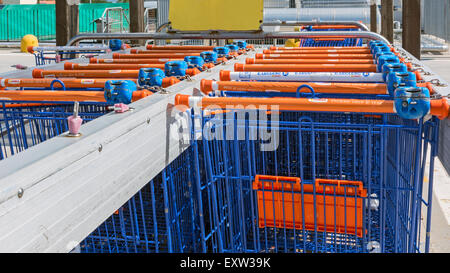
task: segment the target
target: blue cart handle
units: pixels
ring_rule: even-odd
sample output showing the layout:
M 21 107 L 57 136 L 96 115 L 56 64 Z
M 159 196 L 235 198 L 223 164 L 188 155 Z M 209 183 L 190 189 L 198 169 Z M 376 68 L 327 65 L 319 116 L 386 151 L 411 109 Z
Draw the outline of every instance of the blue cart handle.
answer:
M 54 85 L 55 83 L 59 83 L 65 92 L 66 90 L 66 88 L 64 84 L 61 80 L 57 79 L 56 79 L 52 81 L 50 85 L 51 92 L 52 91 L 54 91 Z
M 300 90 L 304 88 L 306 88 L 310 90 L 311 92 L 311 97 L 315 97 L 315 92 L 313 88 L 310 85 L 304 84 L 302 85 L 301 85 L 297 88 L 296 93 L 296 98 L 300 98 L 301 93 Z

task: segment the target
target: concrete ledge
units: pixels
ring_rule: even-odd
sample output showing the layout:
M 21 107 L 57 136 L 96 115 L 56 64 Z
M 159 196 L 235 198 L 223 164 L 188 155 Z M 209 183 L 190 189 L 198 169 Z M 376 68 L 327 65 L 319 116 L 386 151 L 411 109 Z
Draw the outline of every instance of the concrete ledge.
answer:
M 435 159 L 433 194 L 431 218 L 430 252 L 439 253 L 450 253 L 450 176 L 445 170 L 438 158 Z M 426 215 L 426 209 L 424 206 L 422 210 L 422 215 Z M 422 229 L 425 234 L 425 226 L 422 225 L 423 229 Z M 428 180 L 423 183 L 428 185 Z

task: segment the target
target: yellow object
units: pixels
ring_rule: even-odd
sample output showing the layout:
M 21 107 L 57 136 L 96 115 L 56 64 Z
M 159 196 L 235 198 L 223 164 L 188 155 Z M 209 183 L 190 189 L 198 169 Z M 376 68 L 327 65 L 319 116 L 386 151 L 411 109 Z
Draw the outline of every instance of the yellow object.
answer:
M 301 31 L 300 30 L 300 28 L 301 27 L 298 26 L 294 27 L 294 31 L 297 32 Z
M 30 34 L 23 36 L 23 37 L 21 41 L 21 52 L 28 52 L 27 48 L 30 46 L 38 46 L 38 40 L 36 36 Z
M 285 47 L 298 47 L 300 46 L 300 42 L 295 40 L 296 39 L 287 39 L 285 43 Z
M 170 0 L 169 19 L 171 23 L 172 29 L 186 31 L 219 30 L 237 31 L 240 30 L 258 30 L 263 19 L 263 0 L 229 0 L 225 1 L 221 0 Z

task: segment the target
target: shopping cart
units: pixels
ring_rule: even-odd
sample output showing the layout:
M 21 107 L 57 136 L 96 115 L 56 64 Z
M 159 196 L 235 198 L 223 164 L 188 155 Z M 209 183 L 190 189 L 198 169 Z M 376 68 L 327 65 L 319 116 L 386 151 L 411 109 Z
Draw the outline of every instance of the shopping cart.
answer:
M 314 47 L 335 46 L 341 46 L 345 47 L 352 46 L 363 46 L 363 40 L 358 38 L 348 38 L 336 37 L 331 39 L 329 38 L 318 38 L 300 39 L 300 47 Z M 354 26 L 338 25 L 312 25 L 308 26 L 302 27 L 302 31 L 338 31 L 336 30 L 343 31 L 360 31 L 360 29 Z
M 7 158 L 44 141 L 56 136 L 60 135 L 68 130 L 67 118 L 73 114 L 75 104 L 71 101 L 64 102 L 34 101 L 20 101 L 0 100 L 0 126 L 1 130 L 0 147 L 0 160 Z M 107 103 L 81 102 L 79 110 L 79 116 L 86 122 L 90 121 L 110 111 Z
M 434 160 L 439 126 L 438 118 L 448 117 L 448 107 L 445 101 L 424 99 L 430 102 L 432 118 L 424 118 L 425 113 L 411 118 L 402 111 L 407 103 L 403 101 L 402 106 L 394 105 L 394 97 L 385 84 L 350 84 L 339 91 L 340 82 L 331 78 L 341 76 L 350 78 L 352 73 L 370 74 L 373 79 L 380 77 L 380 58 L 375 65 L 351 65 L 342 60 L 342 65 L 287 64 L 235 65 L 235 72 L 220 73 L 225 82 L 203 81 L 200 87 L 207 97 L 176 96 L 175 104 L 190 107 L 192 135 L 201 134 L 201 140 L 192 140 L 198 162 L 196 168 L 204 171 L 197 180 L 199 203 L 206 204 L 201 208 L 214 213 L 204 216 L 204 222 L 213 223 L 212 233 L 201 236 L 203 252 L 295 252 L 306 253 L 329 252 L 349 253 L 362 252 L 415 252 L 428 251 L 430 222 L 425 225 L 425 242 L 421 225 L 423 218 L 429 219 L 430 214 L 422 215 L 422 208 L 431 206 L 430 197 L 421 196 L 424 189 L 425 162 Z M 294 82 L 285 84 L 277 82 L 279 78 L 296 78 L 321 77 L 333 83 Z M 315 50 L 304 50 L 295 59 L 309 60 L 307 54 L 315 55 Z M 286 48 L 285 54 L 303 50 Z M 272 78 L 271 83 L 256 83 L 265 79 Z M 429 182 L 433 179 L 432 171 L 427 170 Z M 402 86 L 396 90 L 396 96 L 401 97 Z M 202 128 L 193 128 L 199 119 Z M 314 41 L 315 46 L 324 46 L 321 42 Z M 259 59 L 272 59 L 269 54 Z M 231 77 L 244 82 L 231 82 Z M 276 105 L 280 112 L 269 108 Z M 429 92 L 418 88 L 414 92 Z M 376 54 L 370 53 L 370 60 Z M 337 47 L 336 51 L 346 52 Z M 326 59 L 331 56 L 319 56 Z
M 421 233 L 421 206 L 426 205 L 422 196 L 426 159 L 434 157 L 434 152 L 428 155 L 426 146 L 435 151 L 437 142 L 438 122 L 435 118 L 427 121 L 404 120 L 393 114 L 374 115 L 369 113 L 359 113 L 281 112 L 278 122 L 263 123 L 256 117 L 262 113 L 248 111 L 242 114 L 238 109 L 225 115 L 202 116 L 202 122 L 213 135 L 203 135 L 203 141 L 194 141 L 193 145 L 198 157 L 202 159 L 200 169 L 206 169 L 205 180 L 198 180 L 198 186 L 205 193 L 197 195 L 201 203 L 209 205 L 208 210 L 217 214 L 204 221 L 215 223 L 216 236 L 202 237 L 205 245 L 208 240 L 219 239 L 218 252 L 375 252 L 422 252 L 424 245 L 419 245 Z M 261 150 L 262 141 L 256 137 L 259 133 L 269 131 L 275 136 L 273 152 Z M 216 196 L 216 200 L 203 200 L 207 196 Z M 432 182 L 432 171 L 428 178 Z
M 194 179 L 195 174 L 192 170 L 193 152 L 189 147 L 184 153 L 177 158 L 124 205 L 111 216 L 80 244 L 81 252 L 98 253 L 117 253 L 124 252 L 129 253 L 170 252 L 200 252 L 199 225 L 199 218 L 195 211 L 197 207 Z
M 52 63 L 54 62 L 58 63 L 63 61 L 80 57 L 83 58 L 88 58 L 103 54 L 112 50 L 107 46 L 56 46 L 52 47 L 31 47 L 27 50 L 35 56 L 36 66 L 39 66 Z

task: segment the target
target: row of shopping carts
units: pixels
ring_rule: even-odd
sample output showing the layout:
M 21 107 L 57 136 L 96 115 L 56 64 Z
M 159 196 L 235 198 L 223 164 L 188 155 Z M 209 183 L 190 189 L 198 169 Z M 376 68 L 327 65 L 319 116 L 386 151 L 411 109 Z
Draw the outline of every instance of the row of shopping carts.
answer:
M 34 55 L 35 59 L 36 66 L 40 66 L 53 63 L 59 63 L 63 61 L 79 58 L 89 58 L 114 51 L 122 50 L 130 48 L 130 46 L 117 39 L 112 39 L 107 46 L 105 45 L 89 45 L 67 46 L 30 46 L 27 48 L 28 52 Z
M 203 80 L 201 86 L 204 96 L 177 95 L 176 104 L 191 108 L 192 124 L 199 119 L 203 126 L 201 141 L 193 141 L 194 150 L 203 161 L 204 177 L 197 186 L 204 191 L 197 196 L 215 215 L 206 221 L 214 223 L 215 236 L 201 237 L 202 241 L 218 244 L 219 251 L 249 252 L 417 252 L 429 250 L 432 173 L 438 135 L 438 119 L 448 118 L 449 108 L 447 101 L 435 94 L 432 85 L 423 81 L 420 74 L 390 45 L 375 41 L 363 46 L 336 47 L 332 46 L 289 48 L 270 47 L 253 58 L 247 58 L 245 64 L 236 63 L 233 71 L 221 71 L 220 81 Z M 425 177 L 427 159 L 430 163 L 429 177 Z
M 80 244 L 81 252 L 266 252 L 427 252 L 429 247 L 431 200 L 428 189 L 433 183 L 433 164 L 437 149 L 439 119 L 447 118 L 449 113 L 447 101 L 435 94 L 431 83 L 423 82 L 421 74 L 388 44 L 374 41 L 364 44 L 361 39 L 334 37 L 301 41 L 301 47 L 268 47 L 242 63 L 236 63 L 233 71 L 221 71 L 219 80 L 201 80 L 202 95 L 176 95 L 175 103 L 181 124 L 189 124 L 190 146 Z M 67 131 L 73 136 L 77 136 L 79 125 L 111 111 L 126 111 L 127 105 L 253 49 L 244 40 L 223 47 L 203 46 L 153 46 L 112 54 L 112 59 L 93 58 L 83 64 L 65 62 L 63 70 L 34 69 L 32 79 L 0 79 L 2 113 L 0 121 L 2 127 L 1 159 Z M 321 31 L 334 30 L 343 26 L 320 26 Z
M 88 63 L 76 63 L 64 62 L 64 69 L 35 68 L 32 72 L 32 78 L 10 78 L 0 79 L 0 102 L 2 106 L 2 117 L 0 121 L 2 136 L 0 143 L 0 159 L 6 158 L 32 146 L 69 130 L 71 135 L 75 135 L 80 122 L 87 122 L 106 113 L 114 111 L 114 104 L 119 111 L 125 111 L 127 104 L 143 98 L 197 74 L 242 53 L 246 49 L 234 44 L 227 47 L 216 47 L 210 46 L 194 48 L 190 50 L 182 48 L 174 48 L 169 52 L 149 46 L 149 55 L 133 50 L 128 54 L 114 53 L 111 59 L 90 58 Z M 75 115 L 80 117 L 76 123 L 68 122 L 68 118 Z
M 285 48 L 272 47 L 246 60 L 246 64 L 235 64 L 235 71 L 220 71 L 220 81 L 202 80 L 201 89 L 205 97 L 178 95 L 175 103 L 182 109 L 181 116 L 191 121 L 191 146 L 153 181 L 143 192 L 151 191 L 155 184 L 163 187 L 166 220 L 157 221 L 138 212 L 120 221 L 120 210 L 93 233 L 83 244 L 86 251 L 116 251 L 125 244 L 128 251 L 162 251 L 156 247 L 166 246 L 168 252 L 303 252 L 428 252 L 429 244 L 431 197 L 423 195 L 424 187 L 432 185 L 432 172 L 425 178 L 425 167 L 428 159 L 432 170 L 437 150 L 438 120 L 448 117 L 448 106 L 446 100 L 435 98 L 432 84 L 423 82 L 420 74 L 391 47 L 382 43 L 372 42 L 365 46 L 344 46 L 333 40 L 321 47 Z M 155 228 L 159 222 L 165 232 L 148 248 L 148 240 L 142 240 L 143 236 L 154 233 L 141 230 L 150 218 Z M 115 232 L 111 234 L 112 223 L 126 223 L 142 227 L 127 240 Z M 133 198 L 139 200 L 139 208 L 145 207 L 140 193 Z M 133 203 L 121 208 L 126 211 L 136 210 Z M 197 120 L 203 125 L 199 128 L 195 126 Z
M 299 42 L 299 46 L 304 47 L 309 47 L 346 46 L 362 46 L 364 41 L 360 38 L 335 37 L 331 40 L 328 38 L 315 38 L 303 39 Z M 299 27 L 299 31 L 338 31 L 336 30 L 345 31 L 358 31 L 362 30 L 357 26 L 347 25 L 310 25 L 306 26 Z

